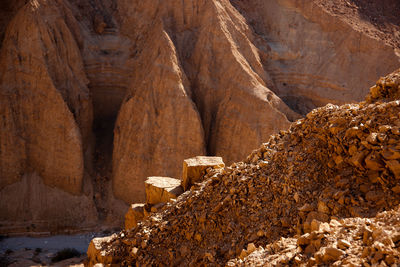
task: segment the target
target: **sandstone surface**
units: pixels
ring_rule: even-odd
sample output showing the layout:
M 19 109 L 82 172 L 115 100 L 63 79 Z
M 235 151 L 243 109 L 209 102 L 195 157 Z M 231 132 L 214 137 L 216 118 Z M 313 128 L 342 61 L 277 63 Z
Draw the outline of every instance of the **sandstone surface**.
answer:
M 61 1 L 40 4 L 35 1 L 31 1 L 19 10 L 8 26 L 0 53 L 0 112 L 1 116 L 0 141 L 0 189 L 2 222 L 11 230 L 13 225 L 21 232 L 20 225 L 25 224 L 29 226 L 39 223 L 41 227 L 22 230 L 35 231 L 55 229 L 81 224 L 85 218 L 93 222 L 97 215 L 93 210 L 93 204 L 90 197 L 82 195 L 84 187 L 84 141 L 91 132 L 91 106 L 83 64 L 75 31 L 76 23 L 67 6 Z M 75 210 L 78 200 L 76 196 L 80 196 L 82 209 L 88 214 L 82 217 L 79 211 Z M 67 193 L 56 194 L 57 189 Z M 40 192 L 44 195 L 34 195 Z
M 399 22 L 396 18 L 400 8 L 398 2 L 388 0 L 384 5 L 374 1 L 349 1 L 335 0 L 323 1 L 319 0 L 311 1 L 286 0 L 272 1 L 267 1 L 232 0 L 232 4 L 242 13 L 257 34 L 260 50 L 265 53 L 265 60 L 264 67 L 271 78 L 272 85 L 271 89 L 293 109 L 298 112 L 305 114 L 316 107 L 328 104 L 343 104 L 352 101 L 361 101 L 368 92 L 368 87 L 381 77 L 399 67 L 399 51 Z M 366 9 L 366 5 L 376 5 Z M 366 18 L 364 12 L 370 13 Z M 383 8 L 386 14 L 381 14 Z M 369 21 L 375 20 L 374 24 Z
M 208 168 L 214 169 L 222 171 L 225 165 L 221 157 L 213 157 L 198 156 L 196 157 L 183 160 L 183 163 L 182 185 L 185 191 L 190 188 L 190 186 L 197 182 L 201 182 L 206 173 Z
M 154 205 L 160 203 L 165 203 L 172 199 L 176 199 L 179 195 L 183 193 L 183 189 L 181 185 L 181 180 L 173 178 L 167 177 L 148 177 L 145 182 L 146 203 Z
M 180 173 L 176 165 L 185 158 L 196 155 L 201 155 L 205 153 L 204 147 L 203 130 L 198 112 L 189 96 L 188 81 L 181 69 L 173 44 L 167 32 L 159 25 L 155 25 L 149 37 L 157 36 L 161 39 L 156 43 L 157 47 L 151 50 L 145 50 L 141 55 L 140 68 L 146 69 L 146 72 L 136 74 L 131 93 L 128 93 L 119 113 L 114 132 L 113 169 L 113 189 L 116 196 L 128 203 L 132 203 L 144 200 L 144 189 L 143 184 L 146 178 L 155 174 L 163 176 L 179 177 Z
M 385 0 L 390 9 L 381 11 L 362 1 L 344 1 L 248 0 L 142 1 L 114 0 L 83 1 L 79 0 L 8 0 L 0 2 L 0 182 L 0 197 L 8 204 L 20 200 L 21 213 L 30 214 L 29 207 L 39 208 L 35 215 L 19 218 L 5 203 L 2 208 L 8 231 L 12 231 L 12 221 L 18 230 L 34 222 L 80 228 L 82 211 L 73 206 L 80 200 L 88 215 L 85 220 L 120 226 L 128 204 L 146 199 L 143 184 L 147 176 L 157 175 L 181 178 L 180 165 L 183 159 L 199 155 L 221 156 L 227 164 L 243 159 L 271 135 L 289 127 L 290 123 L 313 108 L 330 103 L 337 104 L 361 100 L 370 84 L 384 74 L 399 67 L 398 5 L 397 1 Z M 376 155 L 353 154 L 352 161 L 359 165 L 367 158 L 368 166 L 375 165 L 377 172 L 389 165 L 392 173 L 399 173 L 394 152 L 388 151 L 384 161 L 375 162 Z M 51 204 L 45 205 L 26 188 L 26 177 L 33 177 Z M 7 190 L 27 192 L 28 196 L 11 195 Z M 66 192 L 55 197 L 52 190 Z M 63 216 L 54 208 L 61 205 Z M 335 164 L 342 160 L 336 157 Z
M 93 265 L 99 262 L 100 262 L 106 265 L 111 263 L 112 262 L 112 258 L 103 251 L 101 250 L 102 248 L 102 244 L 105 243 L 109 242 L 112 238 L 114 236 L 109 236 L 111 237 L 104 237 L 94 238 L 89 245 L 87 253 L 89 259 L 91 259 L 89 263 L 87 264 L 92 265 Z
M 1 191 L 0 198 L 0 220 L 1 222 L 0 235 L 6 235 L 15 232 L 28 234 L 36 232 L 48 233 L 67 232 L 78 229 L 89 230 L 94 229 L 97 225 L 97 211 L 90 195 L 83 194 L 79 196 L 72 195 L 58 188 L 51 187 L 45 184 L 42 178 L 36 174 L 28 175 L 26 174 L 17 182 L 7 186 Z
M 144 214 L 145 204 L 141 203 L 137 204 L 132 204 L 125 215 L 125 229 L 127 230 L 132 228 L 136 226 L 138 222 L 142 220 L 144 218 Z
M 90 96 L 86 85 L 87 81 L 83 68 L 83 64 L 75 37 L 66 24 L 67 14 L 63 14 L 62 6 L 55 4 L 36 9 L 33 3 L 21 9 L 11 22 L 4 41 L 0 56 L 1 64 L 1 99 L 1 138 L 2 147 L 1 154 L 1 190 L 6 185 L 17 182 L 24 173 L 38 173 L 47 185 L 60 188 L 67 192 L 78 195 L 81 193 L 84 168 L 82 138 L 87 132 L 85 125 L 90 124 L 90 102 L 85 100 Z M 43 19 L 50 14 L 56 14 L 64 19 Z
M 161 263 L 175 265 L 261 265 L 269 263 L 296 265 L 309 264 L 332 264 L 337 267 L 344 264 L 385 265 L 399 264 L 398 241 L 399 205 L 399 183 L 395 167 L 400 163 L 397 154 L 400 135 L 399 126 L 400 101 L 384 96 L 373 101 L 339 106 L 330 104 L 312 111 L 304 118 L 292 123 L 289 129 L 273 136 L 258 149 L 252 152 L 244 162 L 237 162 L 226 168 L 224 172 L 209 173 L 204 182 L 193 187 L 178 198 L 176 202 L 167 204 L 158 212 L 151 215 L 134 229 L 116 234 L 109 243 L 103 243 L 101 251 L 112 257 L 112 263 L 127 265 L 156 265 Z M 397 76 L 398 70 L 382 81 Z

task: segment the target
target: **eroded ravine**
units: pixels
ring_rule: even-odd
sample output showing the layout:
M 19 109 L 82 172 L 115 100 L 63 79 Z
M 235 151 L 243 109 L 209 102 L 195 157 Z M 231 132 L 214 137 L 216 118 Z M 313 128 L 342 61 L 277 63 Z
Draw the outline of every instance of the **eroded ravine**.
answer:
M 83 56 L 85 64 L 85 69 L 89 82 L 88 87 L 91 93 L 93 105 L 93 118 L 94 148 L 92 162 L 92 177 L 94 192 L 94 200 L 101 220 L 107 216 L 109 199 L 113 198 L 111 190 L 112 167 L 111 163 L 113 150 L 114 128 L 118 113 L 129 85 L 129 81 L 132 75 L 132 66 L 129 66 L 130 49 L 132 45 L 129 39 L 123 36 L 119 33 L 118 24 L 110 17 L 107 19 L 112 22 L 107 25 L 98 15 L 94 25 L 94 29 L 90 31 L 90 37 L 85 40 L 85 47 L 83 50 Z

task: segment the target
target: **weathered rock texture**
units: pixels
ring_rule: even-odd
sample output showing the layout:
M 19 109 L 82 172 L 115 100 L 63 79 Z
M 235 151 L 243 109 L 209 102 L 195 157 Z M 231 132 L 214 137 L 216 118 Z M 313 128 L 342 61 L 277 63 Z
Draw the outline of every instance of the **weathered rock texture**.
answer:
M 226 266 L 263 266 L 267 265 L 276 266 L 282 265 L 303 266 L 323 265 L 338 266 L 366 266 L 370 265 L 393 266 L 397 266 L 400 261 L 399 247 L 398 243 L 400 236 L 399 227 L 400 211 L 398 207 L 396 209 L 382 212 L 371 218 L 348 218 L 338 221 L 334 219 L 327 223 L 315 222 L 320 225 L 311 232 L 297 237 L 283 238 L 268 245 L 264 248 L 260 247 L 248 256 L 242 259 L 235 259 L 228 262 Z
M 183 189 L 181 186 L 181 180 L 173 178 L 167 177 L 148 177 L 145 182 L 146 203 L 154 205 L 160 203 L 165 203 L 172 199 L 176 199 L 179 195 L 183 193 Z
M 136 226 L 138 222 L 142 220 L 144 218 L 144 214 L 145 204 L 141 203 L 137 204 L 132 204 L 125 215 L 125 229 L 127 230 L 132 228 Z
M 91 195 L 84 195 L 78 196 L 70 194 L 58 188 L 51 187 L 46 185 L 41 177 L 35 174 L 29 175 L 25 174 L 21 180 L 5 187 L 0 195 L 0 219 L 1 223 L 0 234 L 4 235 L 14 232 L 25 233 L 36 232 L 53 233 L 67 230 L 74 230 L 79 226 L 80 229 L 92 229 L 96 226 L 97 220 L 97 211 L 91 200 Z
M 399 38 L 398 34 L 385 35 L 385 40 L 381 34 L 383 30 L 377 26 L 386 25 L 395 32 L 399 30 L 399 21 L 381 18 L 381 14 L 371 7 L 370 19 L 380 20 L 379 25 L 374 25 L 366 21 L 361 8 L 364 2 L 379 2 L 375 1 L 343 1 L 339 0 L 323 1 L 318 0 L 312 1 L 284 0 L 272 1 L 254 0 L 231 0 L 232 4 L 241 11 L 260 38 L 261 45 L 257 46 L 266 54 L 264 66 L 271 78 L 273 91 L 293 109 L 303 114 L 318 106 L 322 106 L 328 103 L 341 104 L 351 101 L 361 101 L 368 91 L 369 86 L 375 82 L 378 77 L 385 75 L 399 67 L 398 42 Z M 385 18 L 396 17 L 400 9 L 400 5 L 394 1 L 387 1 L 392 2 L 391 11 L 386 11 Z M 354 6 L 355 12 L 346 5 L 351 2 Z M 388 64 L 375 65 L 376 62 L 385 62 Z M 390 8 L 381 4 L 377 4 L 381 8 Z
M 190 188 L 193 184 L 202 182 L 208 172 L 222 172 L 225 166 L 225 165 L 221 157 L 216 157 L 198 156 L 190 159 L 185 159 L 183 163 L 183 176 L 182 180 L 168 177 L 148 177 L 144 183 L 146 199 L 146 204 L 132 204 L 125 215 L 125 229 L 128 230 L 134 227 L 145 218 L 149 216 L 151 212 L 158 212 L 167 202 L 176 201 L 177 197 Z
M 13 18 L 18 10 L 30 0 L 5 0 L 0 3 L 0 48 L 1 48 L 4 37 L 5 31 L 8 24 Z
M 282 131 L 249 155 L 246 161 L 233 164 L 222 172 L 209 172 L 207 180 L 181 195 L 176 202 L 168 204 L 130 231 L 125 231 L 115 236 L 107 243 L 103 243 L 101 251 L 112 257 L 111 262 L 124 265 L 200 265 L 204 264 L 217 265 L 253 264 L 271 262 L 293 265 L 304 263 L 342 265 L 346 263 L 362 264 L 400 264 L 398 237 L 399 204 L 400 136 L 400 101 L 385 97 L 369 102 L 339 106 L 330 104 L 312 111 L 305 118 L 292 123 L 288 131 Z M 258 246 L 267 247 L 263 252 L 260 248 L 257 261 L 250 255 Z M 398 76 L 399 70 L 377 83 Z M 400 90 L 397 86 L 391 87 L 393 92 Z
M 387 100 L 385 101 L 400 99 L 400 72 L 396 71 L 386 76 L 381 78 L 377 81 L 376 85 L 370 88 L 370 91 L 366 99 L 367 102 L 372 103 L 378 101 Z
M 276 0 L 272 1 L 218 0 L 173 1 L 83 0 L 43 0 L 15 1 L 5 0 L 0 5 L 0 136 L 0 194 L 7 204 L 9 186 L 22 186 L 22 177 L 38 176 L 46 187 L 61 190 L 70 196 L 79 198 L 89 207 L 96 207 L 91 220 L 118 222 L 113 216 L 126 210 L 126 205 L 115 200 L 114 196 L 127 204 L 145 200 L 143 181 L 152 174 L 180 178 L 180 165 L 183 159 L 199 155 L 221 155 L 227 163 L 242 159 L 270 135 L 288 127 L 289 123 L 312 108 L 329 103 L 342 103 L 361 99 L 367 85 L 399 64 L 397 52 L 399 36 L 386 34 L 398 26 L 395 14 L 399 5 L 393 2 L 389 20 L 361 26 L 361 15 L 350 20 L 347 12 L 340 13 L 318 1 Z M 80 221 L 81 213 L 72 203 L 64 200 L 65 214 Z M 59 215 L 45 212 L 33 220 L 53 222 Z M 12 216 L 7 217 L 30 226 L 30 219 L 18 219 Z M 42 207 L 35 202 L 23 206 L 25 214 L 31 206 Z
M 146 72 L 136 73 L 132 86 L 132 92 L 128 93 L 120 111 L 114 132 L 115 136 L 113 156 L 113 187 L 115 195 L 127 202 L 136 202 L 144 199 L 144 190 L 143 183 L 145 178 L 154 174 L 176 177 L 180 177 L 180 170 L 175 166 L 185 158 L 195 155 L 205 154 L 203 136 L 203 132 L 199 115 L 191 99 L 188 95 L 188 82 L 180 67 L 173 44 L 169 35 L 157 24 L 149 34 L 149 37 L 159 36 L 159 40 L 154 48 L 143 51 L 138 61 L 142 65 L 136 67 L 146 69 Z M 151 39 L 145 42 L 150 43 Z
M 45 184 L 57 187 L 67 192 L 77 195 L 81 194 L 84 169 L 82 140 L 89 134 L 91 125 L 91 104 L 89 100 L 89 92 L 86 86 L 87 82 L 77 41 L 67 24 L 68 18 L 71 24 L 77 23 L 63 9 L 62 5 L 53 4 L 38 8 L 33 3 L 20 10 L 9 26 L 1 52 L 1 106 L 2 121 L 1 134 L 1 176 L 0 189 L 9 184 L 19 181 L 24 173 L 35 172 L 43 178 Z M 56 19 L 58 16 L 65 19 Z
M 46 186 L 54 187 L 75 196 L 81 195 L 83 190 L 84 162 L 84 143 L 91 131 L 91 105 L 85 72 L 78 44 L 79 40 L 76 31 L 78 26 L 76 21 L 62 1 L 57 1 L 50 3 L 33 1 L 20 9 L 8 26 L 0 54 L 0 112 L 1 116 L 0 141 L 0 187 L 2 200 L 2 215 L 11 221 L 27 221 L 32 207 L 37 207 L 36 216 L 30 218 L 33 222 L 47 220 L 49 224 L 58 223 L 63 224 L 61 218 L 69 218 L 64 226 L 68 226 L 72 221 L 81 222 L 79 211 L 74 213 L 74 201 L 68 202 L 68 198 L 49 198 L 52 213 L 47 209 L 48 205 L 42 206 L 32 190 L 25 187 L 22 177 L 39 175 Z M 24 197 L 28 202 L 21 205 L 18 214 L 14 214 L 15 206 L 11 205 L 11 200 L 23 202 Z M 13 192 L 26 192 L 26 194 L 10 195 L 10 186 L 14 187 L 21 186 Z M 92 205 L 90 199 L 83 197 L 82 201 L 88 206 Z M 57 203 L 66 209 L 56 209 Z M 53 194 L 44 190 L 48 196 Z M 40 185 L 31 185 L 35 188 Z
M 213 157 L 197 156 L 193 158 L 183 160 L 182 181 L 182 185 L 185 190 L 189 189 L 194 183 L 201 182 L 204 176 L 209 168 L 217 170 L 217 169 L 222 171 L 225 165 L 221 157 Z
M 111 237 L 103 237 L 95 238 L 90 242 L 87 253 L 88 256 L 91 260 L 86 264 L 93 265 L 97 263 L 97 262 L 101 262 L 106 265 L 111 263 L 112 261 L 112 257 L 111 257 L 101 250 L 102 248 L 102 244 L 106 242 L 111 241 L 114 236 L 109 236 Z

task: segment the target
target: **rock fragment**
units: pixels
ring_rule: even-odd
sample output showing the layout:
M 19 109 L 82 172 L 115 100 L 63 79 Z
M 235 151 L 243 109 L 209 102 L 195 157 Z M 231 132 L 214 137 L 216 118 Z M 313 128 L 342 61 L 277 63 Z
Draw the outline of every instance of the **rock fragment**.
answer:
M 348 240 L 340 239 L 337 244 L 337 247 L 340 249 L 344 250 L 350 247 L 351 246 L 350 242 L 346 241 Z
M 200 182 L 206 173 L 206 169 L 210 168 L 218 170 L 219 169 L 224 169 L 225 165 L 221 157 L 216 157 L 199 156 L 192 158 L 184 160 L 183 165 L 182 184 L 185 191 L 190 187 L 193 183 Z
M 125 215 L 125 229 L 127 230 L 132 228 L 136 226 L 138 222 L 142 220 L 144 217 L 144 208 L 145 204 L 141 203 L 137 203 L 137 204 L 131 204 L 126 214 Z
M 167 177 L 159 177 L 155 176 L 153 177 L 148 177 L 146 181 L 145 180 L 145 185 L 146 203 L 151 204 L 155 204 L 168 202 L 170 199 L 174 199 L 178 197 L 178 196 L 184 192 L 181 186 L 181 181 L 178 179 Z
M 96 238 L 92 239 L 92 240 L 89 245 L 87 252 L 88 257 L 89 261 L 88 266 L 93 266 L 98 263 L 101 263 L 105 265 L 110 264 L 112 264 L 115 259 L 115 257 L 113 257 L 103 250 L 103 246 L 108 243 L 116 237 L 116 236 L 113 235 L 111 236 Z

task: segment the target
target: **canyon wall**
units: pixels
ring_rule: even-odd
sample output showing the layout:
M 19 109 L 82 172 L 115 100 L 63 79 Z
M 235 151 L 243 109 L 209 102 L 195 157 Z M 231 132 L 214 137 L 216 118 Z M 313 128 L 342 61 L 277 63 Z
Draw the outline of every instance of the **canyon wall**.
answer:
M 371 34 L 375 27 L 362 19 L 360 14 L 348 17 L 339 13 L 331 13 L 317 4 L 319 1 L 280 0 L 276 1 L 246 0 L 232 0 L 233 5 L 244 15 L 260 39 L 259 49 L 266 53 L 267 59 L 264 66 L 272 78 L 274 91 L 281 98 L 293 109 L 303 114 L 318 106 L 322 106 L 328 103 L 341 104 L 351 101 L 361 101 L 367 93 L 369 87 L 379 78 L 399 67 L 399 53 L 391 45 Z M 352 26 L 350 22 L 358 26 L 361 22 L 365 28 Z
M 313 1 L 278 0 L 272 1 L 225 0 L 165 1 L 98 0 L 89 2 L 77 0 L 30 0 L 4 3 L 3 18 L 0 22 L 0 34 L 3 38 L 0 55 L 0 225 L 1 232 L 28 231 L 56 230 L 90 227 L 99 222 L 110 225 L 118 225 L 127 204 L 144 200 L 143 182 L 147 176 L 158 175 L 180 178 L 181 160 L 198 155 L 219 155 L 229 164 L 242 159 L 271 135 L 284 128 L 311 109 L 329 103 L 337 104 L 360 100 L 370 85 L 381 76 L 400 65 L 396 47 L 352 26 L 341 16 L 335 16 Z

